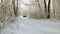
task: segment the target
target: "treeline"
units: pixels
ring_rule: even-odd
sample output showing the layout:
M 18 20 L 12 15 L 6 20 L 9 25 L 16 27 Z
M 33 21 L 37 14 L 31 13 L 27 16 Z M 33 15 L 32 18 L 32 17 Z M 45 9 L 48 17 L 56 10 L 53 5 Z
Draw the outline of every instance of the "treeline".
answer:
M 60 1 L 59 3 L 60 0 L 37 0 L 34 2 L 38 2 L 35 4 L 38 6 L 36 6 L 32 5 L 29 10 L 30 11 L 33 11 L 28 14 L 30 14 L 29 17 L 32 17 L 32 14 L 34 19 L 34 17 L 41 18 L 47 18 L 51 19 L 49 18 L 54 19 L 60 19 Z M 18 12 L 17 14 L 18 8 L 18 0 L 0 0 L 0 22 L 6 21 L 10 21 L 14 20 L 17 15 L 18 17 Z M 32 7 L 34 6 L 34 8 Z M 27 3 L 27 5 L 28 5 L 28 4 Z M 37 8 L 38 8 L 38 9 L 37 10 Z M 30 9 L 31 9 L 32 10 L 30 10 Z M 21 10 L 21 12 L 22 12 L 22 11 Z M 34 11 L 36 12 L 33 12 Z

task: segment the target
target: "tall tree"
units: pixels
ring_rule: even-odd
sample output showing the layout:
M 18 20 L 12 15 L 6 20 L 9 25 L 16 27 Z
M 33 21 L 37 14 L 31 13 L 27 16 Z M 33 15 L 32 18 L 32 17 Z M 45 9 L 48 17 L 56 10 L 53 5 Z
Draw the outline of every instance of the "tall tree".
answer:
M 52 0 L 49 0 L 48 3 L 48 18 L 50 18 L 50 1 Z
M 17 17 L 18 5 L 18 0 L 12 0 L 14 11 L 14 12 Z

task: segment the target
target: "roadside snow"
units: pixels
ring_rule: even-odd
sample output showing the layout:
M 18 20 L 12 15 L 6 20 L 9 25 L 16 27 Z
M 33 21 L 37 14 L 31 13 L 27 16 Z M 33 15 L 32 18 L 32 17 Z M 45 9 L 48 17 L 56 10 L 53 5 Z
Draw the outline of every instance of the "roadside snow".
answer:
M 56 21 L 45 19 L 44 20 L 42 19 L 40 20 L 30 19 L 23 17 L 17 17 L 17 20 L 14 22 L 17 22 L 5 27 L 0 33 L 1 34 L 60 34 L 60 21 Z

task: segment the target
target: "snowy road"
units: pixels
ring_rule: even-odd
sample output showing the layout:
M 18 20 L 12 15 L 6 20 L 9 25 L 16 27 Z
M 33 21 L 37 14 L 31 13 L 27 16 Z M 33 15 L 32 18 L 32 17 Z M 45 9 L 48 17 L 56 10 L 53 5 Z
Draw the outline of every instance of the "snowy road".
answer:
M 58 21 L 54 21 L 46 19 L 42 20 L 43 19 L 39 20 L 31 19 L 26 18 L 22 18 L 18 17 L 19 18 L 15 21 L 17 22 L 8 26 L 5 26 L 7 27 L 3 29 L 0 33 L 1 34 L 60 34 L 60 22 Z

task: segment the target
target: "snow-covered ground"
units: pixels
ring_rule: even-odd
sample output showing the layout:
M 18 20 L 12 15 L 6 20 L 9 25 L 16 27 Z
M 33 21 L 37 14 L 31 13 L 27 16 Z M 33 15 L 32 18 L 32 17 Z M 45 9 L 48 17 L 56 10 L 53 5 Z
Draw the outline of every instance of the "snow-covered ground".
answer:
M 21 17 L 17 17 L 17 20 L 14 22 L 17 22 L 5 27 L 0 33 L 1 34 L 60 34 L 60 21 L 57 21 L 45 19 L 41 19 L 39 20 L 26 18 Z

